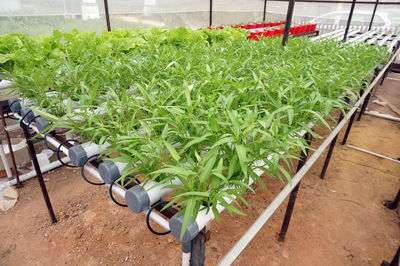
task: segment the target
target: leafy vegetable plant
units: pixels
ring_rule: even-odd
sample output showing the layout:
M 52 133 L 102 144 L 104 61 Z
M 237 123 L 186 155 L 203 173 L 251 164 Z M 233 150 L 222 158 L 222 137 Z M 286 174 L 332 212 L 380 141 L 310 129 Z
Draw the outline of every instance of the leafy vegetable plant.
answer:
M 121 181 L 130 173 L 175 189 L 170 203 L 180 206 L 184 221 L 182 236 L 192 216 L 194 222 L 199 210 L 204 208 L 214 213 L 217 220 L 221 219 L 216 208 L 219 203 L 230 213 L 244 215 L 236 198 L 247 204 L 242 195 L 252 180 L 266 187 L 265 183 L 253 170 L 260 169 L 272 178 L 277 178 L 282 182 L 291 182 L 290 173 L 278 163 L 282 161 L 291 169 L 291 161 L 307 144 L 297 132 L 305 130 L 314 135 L 307 125 L 311 122 L 326 125 L 332 111 L 348 107 L 343 96 L 356 97 L 366 75 L 379 64 L 384 62 L 388 56 L 384 50 L 378 47 L 360 44 L 351 46 L 330 41 L 313 42 L 303 38 L 292 39 L 286 47 L 282 47 L 280 38 L 266 38 L 256 42 L 246 40 L 247 30 L 227 28 L 220 30 L 162 29 L 117 31 L 98 35 L 74 31 L 70 33 L 55 32 L 52 36 L 33 38 L 21 35 L 8 35 L 0 37 L 1 66 L 19 88 L 23 97 L 37 101 L 36 111 L 53 122 L 53 127 L 60 126 L 76 132 L 98 144 L 109 143 L 108 154 L 119 154 L 110 160 L 128 163 Z M 168 182 L 177 178 L 182 185 L 172 185 Z M 232 199 L 235 205 L 227 204 L 227 199 Z M 253 164 L 261 160 L 263 164 Z

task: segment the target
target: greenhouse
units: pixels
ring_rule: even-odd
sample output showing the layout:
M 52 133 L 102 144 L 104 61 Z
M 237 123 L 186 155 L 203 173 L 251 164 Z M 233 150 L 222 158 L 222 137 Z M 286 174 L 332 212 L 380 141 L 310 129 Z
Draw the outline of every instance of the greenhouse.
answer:
M 0 181 L 1 265 L 134 265 L 399 265 L 400 141 L 400 1 L 312 0 L 188 1 L 160 0 L 2 0 L 0 4 L 0 91 L 1 98 Z

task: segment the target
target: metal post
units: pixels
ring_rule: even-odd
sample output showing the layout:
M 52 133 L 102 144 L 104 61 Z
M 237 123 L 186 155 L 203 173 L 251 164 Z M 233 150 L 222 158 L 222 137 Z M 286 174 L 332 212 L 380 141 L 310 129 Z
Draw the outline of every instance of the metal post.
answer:
M 213 6 L 213 2 L 214 1 L 210 0 L 210 7 L 209 11 L 210 9 L 209 14 L 209 25 L 211 28 L 212 24 L 212 18 Z
M 398 206 L 400 201 L 400 190 L 399 190 L 394 200 L 393 201 L 389 200 L 386 201 L 384 205 L 385 206 L 388 208 L 394 210 L 392 209 L 397 209 Z
M 192 240 L 191 245 L 191 252 L 190 265 L 193 266 L 203 266 L 205 261 L 205 250 L 206 234 L 202 231 Z
M 330 161 L 331 156 L 335 145 L 337 140 L 338 135 L 336 135 L 334 139 L 332 141 L 330 145 L 326 159 L 324 163 L 322 171 L 320 175 L 320 178 L 323 179 Z
M 379 0 L 376 0 L 374 8 L 370 22 L 369 26 L 368 31 L 370 31 L 372 27 L 375 15 L 379 2 Z
M 280 234 L 279 235 L 278 241 L 280 242 L 284 242 L 285 238 L 287 232 L 294 206 L 297 196 L 301 181 L 297 184 L 297 185 L 292 191 L 289 199 L 288 204 L 285 215 Z M 306 162 L 309 149 L 307 148 L 305 154 L 303 150 L 301 153 L 300 158 L 298 164 L 296 173 L 302 168 L 305 163 Z M 305 138 L 307 140 L 307 144 L 311 146 L 311 138 L 309 134 L 310 133 L 306 133 Z
M 289 35 L 290 31 L 290 28 L 293 15 L 294 12 L 295 0 L 289 0 L 288 8 L 287 13 L 285 25 L 283 38 L 282 41 L 282 46 L 285 46 L 288 40 Z
M 105 16 L 106 17 L 107 29 L 110 33 L 111 30 L 110 17 L 109 15 L 108 0 L 104 0 Z
M 346 144 L 349 134 L 353 124 L 354 118 L 355 120 L 356 113 L 354 113 L 351 117 L 348 125 L 344 136 L 341 144 L 344 145 Z
M 7 126 L 7 125 L 4 114 L 3 108 L 1 102 L 0 105 L 0 114 L 3 126 L 4 131 L 6 136 L 9 149 L 9 153 L 10 153 L 13 166 L 13 170 L 17 183 L 17 188 L 18 188 L 22 187 L 22 183 L 20 181 L 18 172 L 16 164 L 15 157 L 13 152 L 12 145 L 10 139 L 9 134 L 6 128 Z
M 323 180 L 332 155 L 334 147 L 335 147 L 339 133 L 334 138 L 330 144 L 329 150 L 328 151 L 327 156 L 324 163 L 323 168 L 321 172 L 320 177 Z M 339 117 L 338 124 L 343 120 L 344 116 L 343 112 L 341 112 Z M 347 96 L 344 101 L 348 104 L 350 100 L 349 99 Z M 364 93 L 364 89 L 361 89 L 362 93 L 361 95 L 365 94 Z M 351 115 L 353 116 L 356 112 L 355 112 Z
M 43 178 L 41 171 L 36 155 L 32 140 L 30 139 L 30 135 L 27 127 L 22 121 L 21 125 L 22 129 L 23 129 L 27 144 L 28 144 L 28 148 L 33 165 L 35 170 L 44 199 L 49 213 L 53 224 L 57 222 L 50 200 L 45 184 Z
M 267 0 L 264 0 L 263 16 L 263 22 L 265 22 L 266 16 L 266 10 Z
M 347 37 L 351 22 L 353 14 L 356 1 L 357 0 L 353 0 L 352 3 L 349 15 L 347 22 L 347 23 L 344 35 L 343 42 L 346 42 L 347 41 Z
M 369 100 L 371 96 L 372 91 L 371 89 L 370 93 L 369 93 L 364 101 L 358 116 L 357 121 L 360 121 L 362 116 L 364 113 L 369 102 Z

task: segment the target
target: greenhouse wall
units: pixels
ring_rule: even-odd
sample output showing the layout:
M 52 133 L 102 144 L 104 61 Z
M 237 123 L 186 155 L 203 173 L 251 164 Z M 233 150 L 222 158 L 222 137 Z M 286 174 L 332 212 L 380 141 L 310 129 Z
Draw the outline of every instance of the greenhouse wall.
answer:
M 0 34 L 13 33 L 23 33 L 35 36 L 44 33 L 50 33 L 55 29 L 63 31 L 69 31 L 75 28 L 81 31 L 96 32 L 107 30 L 105 15 L 104 0 L 1 0 L 0 5 Z M 115 29 L 119 28 L 156 27 L 177 27 L 182 26 L 196 28 L 209 26 L 210 18 L 210 1 L 178 0 L 108 0 L 111 27 Z M 296 2 L 293 21 L 296 23 L 313 22 L 317 23 L 320 30 L 325 31 L 345 27 L 351 4 L 347 3 L 326 3 Z M 264 0 L 250 0 L 246 1 L 240 0 L 213 0 L 211 17 L 213 25 L 244 23 L 261 21 L 263 17 Z M 384 0 L 378 7 L 373 26 L 377 29 L 382 29 L 388 31 L 396 31 L 400 29 L 400 0 L 392 1 Z M 371 4 L 356 4 L 351 27 L 364 29 L 368 27 L 374 7 L 375 1 L 371 1 Z M 276 0 L 267 0 L 265 17 L 267 21 L 285 20 L 287 11 L 288 1 Z M 393 5 L 383 4 L 398 1 L 399 5 Z

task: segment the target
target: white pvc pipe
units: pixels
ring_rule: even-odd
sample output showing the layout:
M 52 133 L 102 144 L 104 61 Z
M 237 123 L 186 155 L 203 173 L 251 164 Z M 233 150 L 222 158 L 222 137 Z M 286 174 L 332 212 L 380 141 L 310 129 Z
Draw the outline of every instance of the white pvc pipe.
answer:
M 12 82 L 8 80 L 1 80 L 0 83 L 0 89 L 11 88 L 13 86 L 13 82 Z
M 395 48 L 396 45 L 399 40 L 400 42 L 400 34 L 394 38 L 388 46 L 388 50 L 390 51 Z
M 153 211 L 150 215 L 150 218 L 156 222 L 165 229 L 169 231 L 170 230 L 169 223 L 169 222 L 158 214 Z M 99 180 L 99 181 L 104 182 L 100 175 L 96 169 L 86 164 L 84 169 L 87 171 Z M 118 186 L 114 185 L 112 189 L 115 192 L 120 196 L 125 199 L 125 190 Z M 147 214 L 149 210 L 145 210 L 143 213 Z M 109 185 L 111 184 L 106 184 L 107 187 L 111 186 Z
M 157 202 L 165 196 L 174 191 L 176 190 L 172 188 L 165 188 L 165 186 L 170 185 L 182 185 L 182 182 L 177 178 L 176 178 L 172 180 L 171 181 L 160 184 L 151 180 L 148 181 L 143 184 L 144 185 L 140 184 L 143 188 L 146 191 L 150 201 L 150 206 Z
M 382 46 L 383 45 L 392 37 L 392 34 L 391 33 L 389 34 L 383 38 L 383 39 L 378 42 L 378 45 Z
M 102 144 L 100 149 L 100 145 L 90 142 L 88 142 L 81 145 L 83 149 L 84 149 L 86 153 L 88 158 L 96 154 L 98 154 L 104 151 L 109 147 L 111 146 L 110 144 L 106 142 Z
M 346 145 L 347 147 L 363 152 L 368 154 L 373 155 L 380 158 L 385 159 L 398 163 L 400 163 L 400 161 L 377 153 L 363 149 L 352 145 Z
M 312 37 L 312 41 L 316 41 L 320 39 L 326 38 L 330 36 L 335 35 L 341 32 L 344 32 L 344 29 L 341 29 L 333 31 L 317 36 L 313 38 Z
M 125 168 L 128 164 L 129 163 L 116 162 L 114 163 L 115 165 L 118 169 L 120 176 L 121 176 Z
M 170 231 L 169 223 L 166 219 L 162 217 L 157 213 L 153 211 L 152 211 L 150 215 L 150 218 L 156 222 L 162 227 L 166 230 L 169 231 Z M 149 211 L 149 209 L 146 210 L 142 212 L 145 213 L 143 214 L 147 215 Z
M 379 38 L 383 36 L 384 32 L 380 32 L 382 33 L 379 33 L 374 37 L 368 41 L 368 44 L 375 44 L 375 43 Z
M 40 167 L 41 171 L 41 173 L 44 173 L 54 169 L 61 166 L 63 164 L 57 160 L 55 161 L 50 163 L 44 166 L 42 166 Z M 25 174 L 19 176 L 20 181 L 22 182 L 27 180 L 36 176 L 36 171 L 34 170 L 31 171 Z M 0 185 L 0 191 L 3 186 L 11 186 L 17 184 L 16 178 L 7 182 Z M 69 162 L 69 158 L 67 157 L 62 159 L 62 160 L 64 163 L 68 163 Z
M 223 258 L 219 263 L 220 266 L 231 265 L 240 254 L 246 247 L 264 225 L 283 202 L 292 190 L 294 189 L 304 176 L 317 160 L 323 152 L 330 144 L 332 140 L 336 137 L 347 122 L 347 120 L 343 119 L 320 146 L 305 163 L 303 167 L 298 171 L 292 179 L 292 185 L 286 185 L 282 191 L 277 196 L 250 227 L 246 232 L 232 248 Z M 364 101 L 368 94 L 380 79 L 393 60 L 399 54 L 400 48 L 386 66 L 381 71 L 365 92 L 360 98 L 352 109 L 347 113 L 347 117 L 351 117 L 356 112 L 358 108 Z
M 191 253 L 191 252 L 186 253 L 182 252 L 182 264 L 180 265 L 184 266 L 188 266 L 190 265 Z
M 382 114 L 378 112 L 374 111 L 365 111 L 365 114 L 376 117 L 381 118 L 382 118 L 394 121 L 400 122 L 400 118 L 392 116 L 393 115 L 386 114 Z
M 9 164 L 8 163 L 8 162 L 4 149 L 3 145 L 0 140 L 0 156 L 5 170 L 7 175 L 7 177 L 11 178 L 12 176 L 12 175 Z M 17 169 L 14 170 L 17 171 Z
M 358 36 L 348 41 L 349 43 L 356 42 L 356 43 L 359 42 L 363 41 L 367 39 L 374 34 L 375 34 L 375 31 L 371 31 L 361 34 Z

